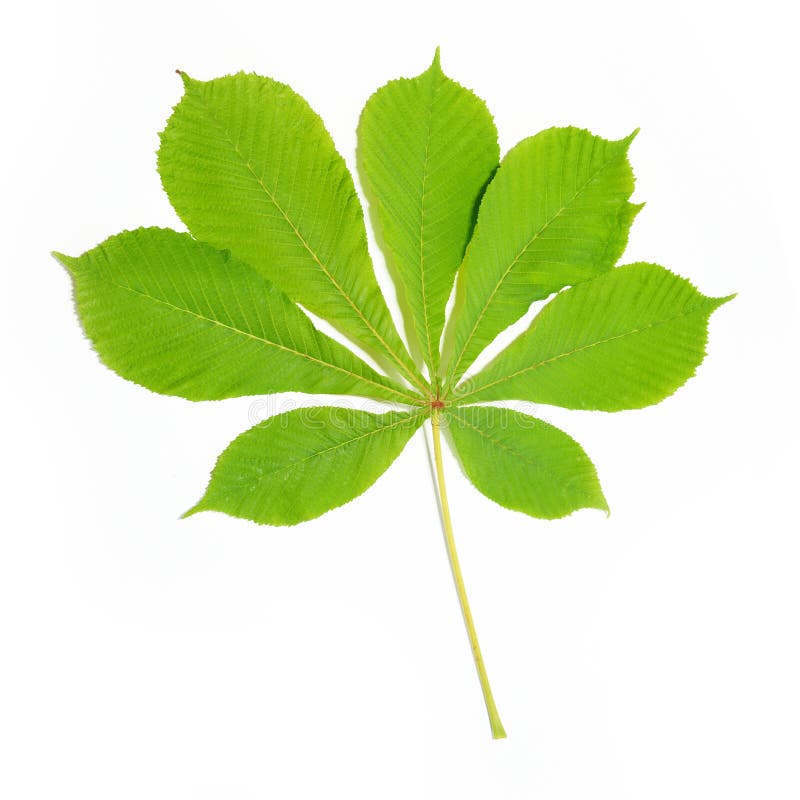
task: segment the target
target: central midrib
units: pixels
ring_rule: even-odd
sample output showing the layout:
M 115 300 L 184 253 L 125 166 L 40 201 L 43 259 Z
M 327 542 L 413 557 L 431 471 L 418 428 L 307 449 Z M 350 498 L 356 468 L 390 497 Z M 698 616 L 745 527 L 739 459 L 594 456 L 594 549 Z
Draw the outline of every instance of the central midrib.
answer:
M 183 313 L 210 324 L 217 326 L 258 342 L 292 354 L 308 360 L 321 366 L 329 368 L 347 375 L 356 380 L 373 385 L 404 398 L 404 402 L 417 405 L 425 400 L 404 393 L 397 389 L 387 386 L 347 369 L 278 343 L 264 338 L 193 311 L 134 288 L 117 282 L 105 277 L 101 277 L 105 282 L 113 286 L 167 307 L 179 313 Z
M 514 448 L 507 445 L 476 426 L 463 417 L 462 413 L 466 409 L 459 409 L 456 413 L 458 419 L 488 441 L 497 447 L 504 450 L 528 464 L 536 470 L 552 478 L 558 486 L 558 490 L 562 497 L 566 498 L 566 488 L 563 484 L 563 478 L 552 471 L 545 466 L 531 459 L 524 453 Z M 532 418 L 543 425 L 549 425 L 543 421 Z
M 685 318 L 703 309 L 703 303 L 698 303 L 682 313 L 638 327 L 622 333 L 600 339 L 553 356 L 519 370 L 504 377 L 490 382 L 474 389 L 459 399 L 459 404 L 467 398 L 484 391 L 492 387 L 513 379 L 525 373 L 595 347 L 668 324 L 677 320 Z
M 429 155 L 432 126 L 433 109 L 441 84 L 441 79 L 436 75 L 436 83 L 431 89 L 428 108 L 425 150 L 422 172 L 420 207 L 420 226 L 419 249 L 420 279 L 422 305 L 423 309 L 424 331 L 428 353 L 428 363 L 431 371 L 430 376 L 432 381 L 438 369 L 438 364 L 434 360 L 432 341 L 426 292 L 426 283 L 424 249 L 425 209 L 426 187 L 428 172 Z
M 405 423 L 413 421 L 425 412 L 423 408 L 421 410 L 401 416 L 401 418 L 390 424 L 384 425 L 371 431 L 363 433 L 320 451 L 317 451 L 301 459 L 295 460 L 285 465 L 269 471 L 262 473 L 263 476 L 270 476 L 293 469 L 309 461 L 323 456 L 326 454 L 351 445 L 358 441 L 373 435 L 389 430 Z
M 456 381 L 462 376 L 458 374 L 458 369 L 469 345 L 474 337 L 481 322 L 500 287 L 519 260 L 524 254 L 549 226 L 558 219 L 563 212 L 569 207 L 596 178 L 599 174 L 619 158 L 613 158 L 606 162 L 594 172 L 570 199 L 568 203 L 564 205 L 542 226 L 538 229 L 517 254 L 503 273 L 485 303 L 454 365 L 451 380 Z
M 418 388 L 425 392 L 424 387 L 399 356 L 367 318 L 344 289 L 335 278 L 290 218 L 276 198 L 243 155 L 229 134 L 226 127 L 220 122 L 207 102 L 201 94 L 201 102 L 208 116 L 221 132 L 224 139 L 259 186 L 290 227 L 297 238 L 337 291 L 351 307 L 363 324 L 381 345 L 385 351 Z

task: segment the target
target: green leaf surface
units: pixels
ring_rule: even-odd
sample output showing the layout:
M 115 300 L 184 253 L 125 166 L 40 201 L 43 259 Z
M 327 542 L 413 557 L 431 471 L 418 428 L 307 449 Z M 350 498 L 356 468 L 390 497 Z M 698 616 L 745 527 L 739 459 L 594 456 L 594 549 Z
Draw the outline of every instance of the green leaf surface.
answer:
M 360 173 L 371 203 L 376 207 L 379 230 L 406 295 L 424 359 L 433 377 L 438 374 L 441 338 L 445 319 L 445 307 L 474 224 L 478 201 L 499 160 L 497 133 L 491 116 L 483 101 L 443 73 L 437 52 L 431 67 L 417 78 L 393 80 L 371 96 L 363 110 L 358 128 Z
M 608 511 L 594 466 L 579 444 L 561 430 L 545 422 L 509 409 L 486 406 L 452 408 L 447 415 L 448 430 L 468 478 L 485 495 L 502 506 L 539 518 L 552 519 L 565 516 L 580 508 L 595 508 Z
M 633 136 L 611 142 L 579 128 L 550 128 L 517 144 L 503 159 L 481 202 L 476 228 L 459 273 L 453 340 L 454 355 L 448 370 L 448 386 L 453 386 L 487 345 L 502 331 L 526 313 L 531 303 L 563 288 L 589 279 L 613 267 L 626 245 L 629 227 L 639 208 L 627 202 L 634 188 L 634 177 L 626 155 Z
M 390 401 L 415 402 L 408 391 L 378 373 L 338 343 L 316 330 L 306 315 L 279 290 L 246 264 L 185 234 L 158 228 L 146 228 L 118 234 L 78 258 L 57 255 L 73 276 L 78 313 L 87 334 L 104 363 L 124 377 L 160 393 L 201 400 L 284 391 L 362 395 Z
M 157 167 L 174 208 L 196 238 L 228 250 L 266 276 L 287 295 L 353 339 L 384 364 L 423 389 L 424 384 L 398 334 L 377 283 L 367 249 L 363 213 L 349 172 L 318 115 L 288 86 L 258 75 L 240 73 L 204 83 L 182 74 L 186 90 L 162 134 Z
M 296 410 L 272 417 L 237 437 L 219 457 L 205 495 L 186 515 L 212 510 L 270 525 L 292 525 L 314 518 L 355 498 L 372 485 L 390 466 L 425 419 L 425 412 L 376 414 L 336 407 L 316 407 Z
M 385 472 L 426 418 L 431 418 L 432 451 L 445 548 L 494 738 L 506 735 L 493 695 L 458 559 L 441 452 L 444 427 L 468 477 L 481 492 L 504 507 L 549 520 L 585 507 L 609 511 L 593 465 L 581 446 L 561 430 L 528 415 L 479 403 L 513 400 L 610 411 L 647 406 L 669 395 L 690 377 L 704 358 L 709 315 L 727 299 L 702 296 L 688 281 L 652 263 L 617 267 L 639 206 L 629 202 L 635 183 L 627 155 L 632 136 L 613 142 L 577 128 L 552 128 L 521 141 L 498 162 L 497 130 L 483 101 L 442 73 L 438 50 L 430 68 L 416 78 L 391 81 L 369 97 L 358 127 L 358 162 L 412 344 L 418 339 L 422 357 L 416 365 L 393 323 L 368 254 L 363 212 L 350 174 L 320 118 L 290 86 L 245 72 L 202 83 L 181 73 L 185 91 L 162 133 L 157 163 L 165 191 L 190 234 L 148 227 L 122 233 L 77 258 L 55 254 L 72 275 L 79 318 L 103 362 L 124 377 L 162 393 L 198 400 L 287 391 L 360 396 L 412 406 L 405 411 L 380 414 L 321 405 L 277 414 L 237 437 L 219 457 L 204 496 L 185 516 L 211 510 L 269 525 L 295 525 L 357 498 Z M 536 302 L 556 293 L 530 326 L 486 367 L 465 380 L 480 352 Z M 375 358 L 393 379 L 382 374 L 313 326 L 309 314 L 325 320 Z M 390 516 L 420 499 L 404 487 L 383 511 Z M 447 320 L 444 312 L 456 281 L 455 304 Z
M 517 399 L 572 408 L 611 411 L 639 408 L 661 401 L 689 379 L 704 358 L 709 315 L 732 297 L 710 298 L 699 293 L 690 282 L 655 264 L 637 263 L 617 268 L 595 279 L 566 290 L 549 302 L 534 320 L 529 329 L 456 392 L 459 402 L 482 402 L 492 400 Z

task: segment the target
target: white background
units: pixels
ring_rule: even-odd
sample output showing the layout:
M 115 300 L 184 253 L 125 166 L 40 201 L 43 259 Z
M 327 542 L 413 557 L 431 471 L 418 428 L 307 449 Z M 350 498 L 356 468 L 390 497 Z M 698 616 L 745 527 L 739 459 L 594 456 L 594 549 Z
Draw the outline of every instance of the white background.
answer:
M 0 796 L 14 800 L 48 798 L 182 800 L 337 798 L 536 798 L 540 800 L 785 799 L 800 797 L 800 600 L 797 486 L 798 155 L 796 30 L 783 3 L 690 2 L 394 3 L 74 3 L 34 3 L 4 11 L 2 129 L 2 509 L 0 543 Z M 121 229 L 153 224 L 180 227 L 154 172 L 158 133 L 182 92 L 177 67 L 202 80 L 245 68 L 289 82 L 319 111 L 351 166 L 357 117 L 367 96 L 386 80 L 426 69 L 438 43 L 444 70 L 488 100 L 505 150 L 522 137 L 554 124 L 576 124 L 613 139 L 642 126 L 630 154 L 638 179 L 635 199 L 648 202 L 635 224 L 625 260 L 655 260 L 692 279 L 708 295 L 740 294 L 712 318 L 708 359 L 684 390 L 654 408 L 615 415 L 537 409 L 582 442 L 597 466 L 613 515 L 584 510 L 561 522 L 540 522 L 499 508 L 475 491 L 448 458 L 456 532 L 475 617 L 508 739 L 492 742 L 447 566 L 423 435 L 417 436 L 385 477 L 358 501 L 298 528 L 270 529 L 212 514 L 177 520 L 201 493 L 217 453 L 269 406 L 246 399 L 200 404 L 150 394 L 102 368 L 79 330 L 67 275 L 47 254 L 53 249 L 76 255 Z

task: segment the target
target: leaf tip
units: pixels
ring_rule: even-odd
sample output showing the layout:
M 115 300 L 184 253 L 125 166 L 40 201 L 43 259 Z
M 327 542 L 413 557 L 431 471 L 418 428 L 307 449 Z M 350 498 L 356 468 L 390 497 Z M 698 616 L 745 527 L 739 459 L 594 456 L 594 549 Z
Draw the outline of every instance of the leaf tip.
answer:
M 432 76 L 440 79 L 445 76 L 441 68 L 440 53 L 440 48 L 438 45 L 435 49 L 434 57 L 429 67 L 424 74 L 425 75 Z
M 178 67 L 175 71 L 177 75 L 179 75 L 184 85 L 187 90 L 191 83 L 194 83 L 193 79 L 183 70 Z
M 712 302 L 714 310 L 727 303 L 737 297 L 738 293 L 733 293 L 723 297 L 714 298 L 710 298 Z
M 77 258 L 66 255 L 57 251 L 51 251 L 51 256 L 69 271 L 72 272 L 74 267 L 78 260 Z
M 196 514 L 206 510 L 209 510 L 204 504 L 205 497 L 203 497 L 193 506 L 183 513 L 180 517 L 181 520 L 186 519 Z
M 637 127 L 626 137 L 622 140 L 626 147 L 630 145 L 640 132 L 640 127 Z
M 630 227 L 638 216 L 647 203 L 642 202 L 640 203 L 627 203 L 621 212 L 621 220 Z
M 595 509 L 604 512 L 607 519 L 610 517 L 611 513 L 608 503 L 602 490 L 598 483 L 592 503 L 586 507 Z

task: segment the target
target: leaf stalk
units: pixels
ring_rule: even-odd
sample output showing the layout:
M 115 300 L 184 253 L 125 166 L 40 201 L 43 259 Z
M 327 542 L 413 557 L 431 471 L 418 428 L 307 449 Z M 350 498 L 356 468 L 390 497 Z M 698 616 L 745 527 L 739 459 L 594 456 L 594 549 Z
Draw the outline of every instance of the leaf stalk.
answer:
M 506 734 L 495 703 L 477 636 L 466 592 L 455 543 L 444 475 L 441 442 L 441 423 L 440 408 L 434 405 L 432 409 L 431 421 L 433 437 L 434 455 L 445 540 L 448 557 L 460 605 L 483 695 L 490 724 L 493 739 L 505 738 Z

